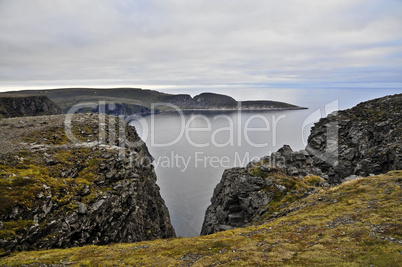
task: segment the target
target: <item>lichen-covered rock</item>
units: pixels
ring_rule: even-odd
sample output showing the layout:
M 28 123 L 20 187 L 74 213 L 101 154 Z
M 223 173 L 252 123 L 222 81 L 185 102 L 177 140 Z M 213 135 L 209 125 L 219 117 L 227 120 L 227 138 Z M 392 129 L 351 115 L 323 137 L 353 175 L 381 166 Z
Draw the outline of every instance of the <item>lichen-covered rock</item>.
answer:
M 307 175 L 303 178 L 295 177 L 286 174 L 286 170 L 271 165 L 264 159 L 259 162 L 250 162 L 246 168 L 234 168 L 225 170 L 221 180 L 214 190 L 213 196 L 211 199 L 211 205 L 207 208 L 201 232 L 201 235 L 211 234 L 217 232 L 250 225 L 279 215 L 279 211 L 295 200 L 305 197 L 316 191 L 316 187 L 325 186 L 329 186 L 320 177 L 312 175 Z
M 262 168 L 269 168 L 273 166 L 280 169 L 284 171 L 287 175 L 302 178 L 308 175 L 318 175 L 322 177 L 326 177 L 326 174 L 323 173 L 320 168 L 314 165 L 314 161 L 312 156 L 305 150 L 297 151 L 293 151 L 289 145 L 285 145 L 277 151 L 268 156 L 262 157 L 260 161 L 254 162 L 250 162 L 247 166 L 247 168 L 251 168 L 257 164 Z
M 207 210 L 201 234 L 203 235 L 213 233 L 218 231 L 227 230 L 234 227 L 239 227 L 243 226 L 251 221 L 258 208 L 268 203 L 269 199 L 269 192 L 260 192 L 260 190 L 268 185 L 269 181 L 260 177 L 255 177 L 247 173 L 246 168 L 234 168 L 225 170 L 222 179 L 215 189 L 211 200 L 212 204 Z
M 94 114 L 77 114 L 73 116 L 70 137 L 65 129 L 66 115 L 36 117 L 30 121 L 17 119 L 6 119 L 1 121 L 0 132 L 9 138 L 0 141 L 0 216 L 3 227 L 0 231 L 0 248 L 7 250 L 24 250 L 50 248 L 63 248 L 88 244 L 103 244 L 138 241 L 174 237 L 175 233 L 170 221 L 168 210 L 159 192 L 151 157 L 145 145 L 138 136 L 134 128 L 114 117 Z
M 313 157 L 315 166 L 319 168 L 328 175 L 328 183 L 335 184 L 339 183 L 350 175 L 367 176 L 371 174 L 379 174 L 394 170 L 402 169 L 402 94 L 388 96 L 361 103 L 355 107 L 342 111 L 322 119 L 311 128 L 311 133 L 308 139 L 307 151 Z M 336 134 L 330 137 L 329 127 L 337 128 Z

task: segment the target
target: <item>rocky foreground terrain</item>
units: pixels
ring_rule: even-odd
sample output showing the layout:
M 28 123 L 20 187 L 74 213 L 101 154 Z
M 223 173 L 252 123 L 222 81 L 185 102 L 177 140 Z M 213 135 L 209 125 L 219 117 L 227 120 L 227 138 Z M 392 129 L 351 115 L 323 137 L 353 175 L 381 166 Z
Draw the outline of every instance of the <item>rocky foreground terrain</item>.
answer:
M 61 115 L 4 119 L 0 120 L 0 249 L 7 251 L 58 248 L 64 248 L 89 244 L 95 245 L 124 242 L 129 242 L 174 237 L 175 233 L 171 224 L 168 211 L 156 185 L 156 177 L 147 148 L 138 136 L 134 128 L 107 115 L 102 122 L 98 114 L 77 114 L 72 117 L 71 135 L 74 139 L 69 137 L 65 128 L 67 116 Z M 119 131 L 124 132 L 125 142 L 118 140 Z
M 211 235 L 189 238 L 178 238 L 101 246 L 88 246 L 58 250 L 37 251 L 13 253 L 6 257 L 0 258 L 0 265 L 11 266 L 188 266 L 388 266 L 399 266 L 402 259 L 402 223 L 401 219 L 402 209 L 401 201 L 402 171 L 394 171 L 386 174 L 349 181 L 330 188 L 315 187 L 316 192 L 289 205 L 288 209 L 293 211 L 286 216 L 275 218 L 263 224 L 219 232 Z

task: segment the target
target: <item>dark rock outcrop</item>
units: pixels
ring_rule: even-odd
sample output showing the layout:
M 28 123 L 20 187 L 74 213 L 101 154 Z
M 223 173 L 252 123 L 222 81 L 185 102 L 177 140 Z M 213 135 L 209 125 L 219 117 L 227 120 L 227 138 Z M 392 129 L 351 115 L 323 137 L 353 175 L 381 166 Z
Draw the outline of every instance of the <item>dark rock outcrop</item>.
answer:
M 274 101 L 237 101 L 231 97 L 225 95 L 213 93 L 202 93 L 193 97 L 193 98 L 189 95 L 175 95 L 165 96 L 163 99 L 165 102 L 173 104 L 184 110 L 206 110 L 210 109 L 217 110 L 236 110 L 240 109 L 245 110 L 269 110 L 292 109 L 305 109 L 300 107 L 286 103 Z
M 258 163 L 259 168 L 264 168 L 268 169 L 273 166 L 282 170 L 286 174 L 290 176 L 301 178 L 305 177 L 307 175 L 317 175 L 323 177 L 328 177 L 323 173 L 322 173 L 321 169 L 314 165 L 314 160 L 313 156 L 309 154 L 306 150 L 297 151 L 293 151 L 290 146 L 285 145 L 277 151 L 273 153 L 269 156 L 262 157 L 259 162 L 251 162 L 246 166 L 249 168 L 254 166 Z
M 342 111 L 322 119 L 314 125 L 311 131 L 306 149 L 314 160 L 314 165 L 321 169 L 323 173 L 328 175 L 327 181 L 332 184 L 339 183 L 350 175 L 367 176 L 371 174 L 379 174 L 394 170 L 402 169 L 402 94 L 388 96 L 361 103 L 355 107 Z M 335 134 L 330 132 L 335 130 Z
M 195 101 L 196 105 L 205 108 L 211 107 L 216 108 L 237 108 L 238 104 L 236 100 L 231 97 L 224 95 L 212 93 L 204 93 L 197 95 L 192 99 Z
M 276 152 L 257 161 L 251 162 L 244 168 L 234 168 L 225 170 L 221 180 L 214 190 L 213 196 L 211 199 L 211 205 L 207 208 L 202 228 L 201 235 L 211 234 L 216 232 L 250 225 L 269 215 L 276 217 L 278 212 L 272 206 L 272 204 L 287 197 L 291 199 L 297 199 L 308 196 L 315 191 L 315 187 L 330 186 L 326 182 L 317 175 L 322 175 L 321 171 L 313 165 L 313 158 L 305 151 L 295 152 L 288 146 L 286 145 Z M 284 200 L 282 207 L 287 203 Z
M 257 210 L 261 207 L 267 204 L 270 200 L 270 194 L 266 191 L 260 192 L 261 189 L 267 187 L 272 181 L 259 177 L 255 177 L 247 173 L 246 168 L 234 168 L 225 170 L 221 180 L 214 190 L 213 196 L 211 200 L 212 204 L 207 209 L 202 229 L 201 235 L 209 234 L 220 231 L 232 229 L 236 227 L 241 227 L 251 222 Z
M 193 97 L 187 94 L 171 95 L 163 96 L 161 99 L 161 103 L 173 104 L 180 108 L 185 110 L 204 109 L 236 109 L 238 106 L 238 102 L 231 97 L 225 95 L 213 93 L 202 93 Z
M 333 114 L 315 124 L 311 131 L 306 149 L 301 151 L 293 151 L 287 144 L 274 153 L 256 162 L 251 162 L 244 168 L 237 168 L 226 170 L 220 182 L 215 188 L 211 203 L 206 212 L 201 234 L 208 234 L 237 227 L 243 227 L 257 222 L 262 218 L 268 218 L 287 214 L 286 205 L 296 200 L 307 196 L 314 192 L 314 187 L 326 187 L 359 176 L 384 173 L 389 171 L 402 169 L 401 153 L 402 149 L 402 94 L 376 99 L 362 103 L 353 108 Z M 273 207 L 278 200 L 280 195 L 281 209 L 276 211 Z M 287 197 L 282 196 L 285 192 Z
M 27 116 L 31 116 L 50 115 L 63 114 L 60 108 L 46 96 L 42 95 L 20 95 L 0 94 L 0 118 L 22 117 Z
M 2 227 L 0 231 L 0 248 L 7 250 L 23 250 L 57 248 L 63 248 L 88 244 L 103 244 L 139 241 L 174 237 L 175 233 L 170 221 L 168 210 L 160 194 L 150 154 L 133 127 L 115 117 L 107 116 L 103 117 L 96 114 L 77 114 L 72 117 L 71 131 L 68 135 L 68 119 L 65 115 L 34 117 L 29 123 L 18 119 L 4 119 L 0 126 L 2 134 L 8 134 L 9 138 L 0 140 L 0 148 L 14 144 L 19 144 L 11 149 L 1 149 L 0 160 L 0 219 Z M 119 132 L 124 134 L 117 138 Z

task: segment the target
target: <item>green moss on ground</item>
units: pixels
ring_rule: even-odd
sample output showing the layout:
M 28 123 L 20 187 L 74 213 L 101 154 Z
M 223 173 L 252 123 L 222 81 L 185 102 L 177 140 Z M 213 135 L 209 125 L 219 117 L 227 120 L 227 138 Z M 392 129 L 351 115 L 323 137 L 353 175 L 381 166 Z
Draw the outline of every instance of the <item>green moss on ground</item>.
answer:
M 100 156 L 100 152 L 94 151 L 88 148 L 66 149 L 53 150 L 54 154 L 48 156 L 53 160 L 51 164 L 47 163 L 42 154 L 32 152 L 22 151 L 15 156 L 17 157 L 4 159 L 0 161 L 0 214 L 5 214 L 10 212 L 12 207 L 19 206 L 31 208 L 39 204 L 48 197 L 60 206 L 64 206 L 65 212 L 74 208 L 74 205 L 68 205 L 85 186 L 89 187 L 90 192 L 82 201 L 94 199 L 96 195 L 101 192 L 101 188 L 97 188 L 94 184 L 95 179 L 98 179 L 99 167 L 103 161 Z M 65 174 L 63 177 L 63 172 L 70 172 L 74 170 L 71 174 Z
M 266 171 L 262 170 L 259 163 L 256 163 L 255 166 L 249 169 L 248 173 L 253 176 L 263 178 L 270 179 L 274 182 L 269 186 L 265 187 L 262 191 L 269 191 L 272 195 L 272 200 L 263 208 L 265 212 L 262 217 L 259 217 L 255 223 L 259 223 L 269 218 L 274 213 L 280 211 L 299 199 L 304 198 L 307 191 L 310 190 L 314 191 L 321 190 L 320 184 L 325 182 L 325 180 L 318 176 L 314 175 L 310 175 L 306 176 L 301 179 L 285 174 L 282 170 L 272 167 Z
M 305 176 L 302 180 L 302 182 L 311 186 L 315 186 L 320 183 L 324 182 L 326 181 L 322 178 L 316 175 L 309 175 Z
M 0 230 L 0 239 L 8 240 L 13 239 L 14 239 L 21 230 L 27 227 L 29 227 L 33 225 L 35 223 L 31 220 L 24 220 L 20 219 L 16 221 L 6 222 L 3 223 L 3 228 L 4 229 Z
M 88 246 L 76 248 L 14 253 L 7 257 L 0 259 L 0 265 L 17 265 L 41 263 L 54 264 L 64 263 L 73 266 L 121 266 L 125 265 L 138 266 L 213 266 L 217 265 L 236 266 L 261 266 L 272 265 L 307 266 L 398 266 L 402 260 L 402 245 L 397 242 L 402 240 L 402 211 L 401 198 L 402 171 L 394 171 L 386 174 L 350 181 L 335 187 L 321 189 L 318 193 L 297 201 L 289 206 L 297 211 L 262 225 L 220 232 L 212 235 L 189 238 L 182 238 L 103 246 Z

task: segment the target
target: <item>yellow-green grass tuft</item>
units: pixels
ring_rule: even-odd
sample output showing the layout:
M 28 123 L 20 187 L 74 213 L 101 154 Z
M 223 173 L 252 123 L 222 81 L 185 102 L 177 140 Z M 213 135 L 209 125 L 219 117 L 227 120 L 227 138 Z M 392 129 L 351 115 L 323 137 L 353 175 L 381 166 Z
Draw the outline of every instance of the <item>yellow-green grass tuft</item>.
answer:
M 317 193 L 297 201 L 289 206 L 296 208 L 294 212 L 261 225 L 231 230 L 206 236 L 149 241 L 125 244 L 114 244 L 106 246 L 88 246 L 76 248 L 26 252 L 14 252 L 10 256 L 0 259 L 0 265 L 19 265 L 40 263 L 53 264 L 69 264 L 73 266 L 184 266 L 207 266 L 212 265 L 239 266 L 263 266 L 272 265 L 307 266 L 398 266 L 402 260 L 402 247 L 399 243 L 402 239 L 402 218 L 401 191 L 402 171 L 395 171 L 385 174 L 356 180 L 327 189 L 323 188 Z

